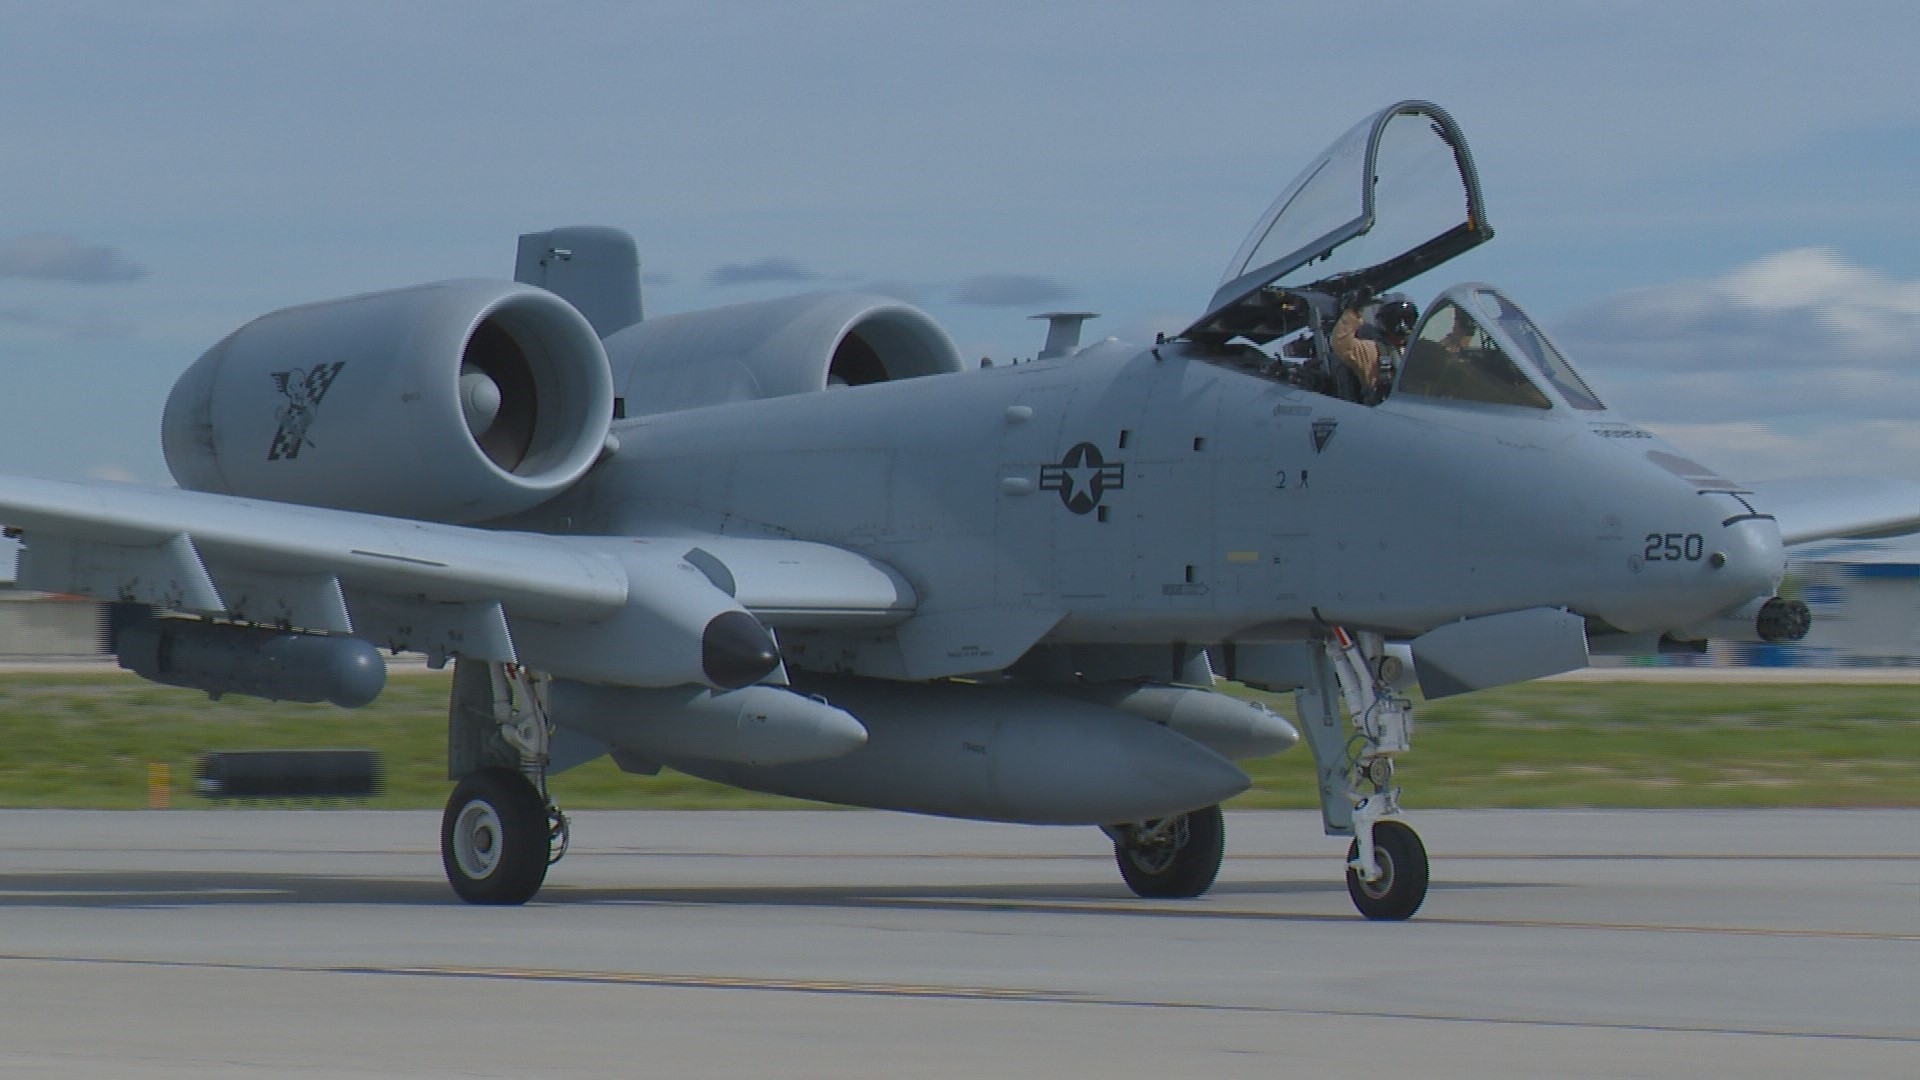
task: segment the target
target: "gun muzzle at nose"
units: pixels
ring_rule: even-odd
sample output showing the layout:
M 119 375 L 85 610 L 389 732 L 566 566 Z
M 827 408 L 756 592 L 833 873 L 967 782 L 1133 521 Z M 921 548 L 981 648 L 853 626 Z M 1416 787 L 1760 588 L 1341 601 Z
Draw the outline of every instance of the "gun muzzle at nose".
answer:
M 1799 600 L 1776 596 L 1768 599 L 1762 604 L 1755 620 L 1755 631 L 1760 640 L 1769 643 L 1791 643 L 1804 639 L 1811 627 L 1811 613 L 1806 604 Z

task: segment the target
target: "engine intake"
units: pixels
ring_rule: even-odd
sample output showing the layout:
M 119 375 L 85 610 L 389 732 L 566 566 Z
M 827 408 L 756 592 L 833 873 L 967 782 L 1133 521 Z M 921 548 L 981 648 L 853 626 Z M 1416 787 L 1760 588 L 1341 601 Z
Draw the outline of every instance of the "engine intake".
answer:
M 894 299 L 864 293 L 832 292 L 807 294 L 650 319 L 608 337 L 606 345 L 629 417 L 727 402 L 817 392 L 834 386 L 866 384 L 961 371 L 963 364 L 951 337 L 924 312 Z
M 171 473 L 187 489 L 458 523 L 481 521 L 526 510 L 566 490 L 592 467 L 603 448 L 612 416 L 612 382 L 605 351 L 587 321 L 565 301 L 541 289 L 509 282 L 459 279 L 276 311 L 239 329 L 204 354 L 176 383 L 165 407 L 162 442 Z

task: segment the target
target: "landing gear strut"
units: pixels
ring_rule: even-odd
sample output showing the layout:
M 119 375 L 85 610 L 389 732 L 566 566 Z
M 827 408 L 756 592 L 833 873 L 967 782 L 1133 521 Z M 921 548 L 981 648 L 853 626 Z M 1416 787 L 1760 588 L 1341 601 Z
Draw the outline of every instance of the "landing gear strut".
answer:
M 1354 836 L 1348 854 L 1347 877 L 1350 896 L 1361 914 L 1372 920 L 1404 921 L 1415 913 L 1425 898 L 1429 881 L 1429 860 L 1417 833 L 1398 818 L 1400 789 L 1394 785 L 1395 755 L 1410 749 L 1411 704 L 1393 693 L 1390 667 L 1399 661 L 1385 653 L 1378 635 L 1353 634 L 1336 626 L 1313 659 L 1312 683 L 1297 692 L 1302 730 L 1316 761 L 1324 821 L 1329 834 Z M 1338 704 L 1344 700 L 1351 730 L 1340 723 Z
M 1210 888 L 1220 868 L 1224 850 L 1224 824 L 1220 806 L 1214 805 L 1182 814 L 1142 823 L 1107 826 L 1102 828 L 1113 841 L 1116 860 L 1124 880 L 1136 895 L 1144 898 L 1183 899 L 1201 896 Z
M 545 789 L 552 726 L 545 708 L 545 687 L 539 677 L 515 664 L 489 663 L 480 671 L 456 672 L 451 718 L 450 765 L 461 777 L 444 810 L 441 834 L 442 861 L 449 883 L 462 899 L 476 904 L 517 905 L 529 901 L 542 886 L 548 867 L 566 853 L 570 836 L 569 821 Z

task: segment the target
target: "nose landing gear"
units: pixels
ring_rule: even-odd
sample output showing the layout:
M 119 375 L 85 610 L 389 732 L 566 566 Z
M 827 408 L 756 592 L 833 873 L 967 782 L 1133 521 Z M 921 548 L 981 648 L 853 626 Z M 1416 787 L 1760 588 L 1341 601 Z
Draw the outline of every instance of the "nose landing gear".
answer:
M 1410 748 L 1411 704 L 1394 694 L 1385 668 L 1394 659 L 1385 655 L 1381 638 L 1332 627 L 1330 636 L 1312 656 L 1310 683 L 1296 692 L 1302 731 L 1316 762 L 1325 827 L 1330 835 L 1352 835 L 1346 872 L 1349 894 L 1360 913 L 1370 920 L 1395 921 L 1409 919 L 1424 902 L 1429 882 L 1429 859 L 1415 830 L 1398 819 L 1400 789 L 1394 785 L 1394 756 Z M 1339 706 L 1343 700 L 1350 720 L 1343 725 Z
M 1382 820 L 1372 828 L 1373 854 L 1378 874 L 1371 879 L 1364 878 L 1355 864 L 1359 861 L 1359 841 L 1350 845 L 1348 853 L 1349 865 L 1346 876 L 1348 892 L 1357 910 L 1370 920 L 1398 921 L 1410 918 L 1423 903 L 1428 885 L 1429 863 L 1424 846 L 1414 830 L 1399 820 Z

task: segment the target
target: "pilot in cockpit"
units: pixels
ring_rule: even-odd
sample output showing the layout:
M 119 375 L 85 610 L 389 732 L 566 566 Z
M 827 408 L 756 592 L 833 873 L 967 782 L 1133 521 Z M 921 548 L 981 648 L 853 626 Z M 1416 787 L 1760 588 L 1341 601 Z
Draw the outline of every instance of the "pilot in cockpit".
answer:
M 1341 379 L 1343 395 L 1364 404 L 1376 404 L 1390 392 L 1394 374 L 1418 317 L 1418 310 L 1411 300 L 1399 293 L 1389 293 L 1370 305 L 1362 298 L 1349 303 L 1336 322 L 1331 337 L 1331 350 L 1353 377 L 1351 388 Z

